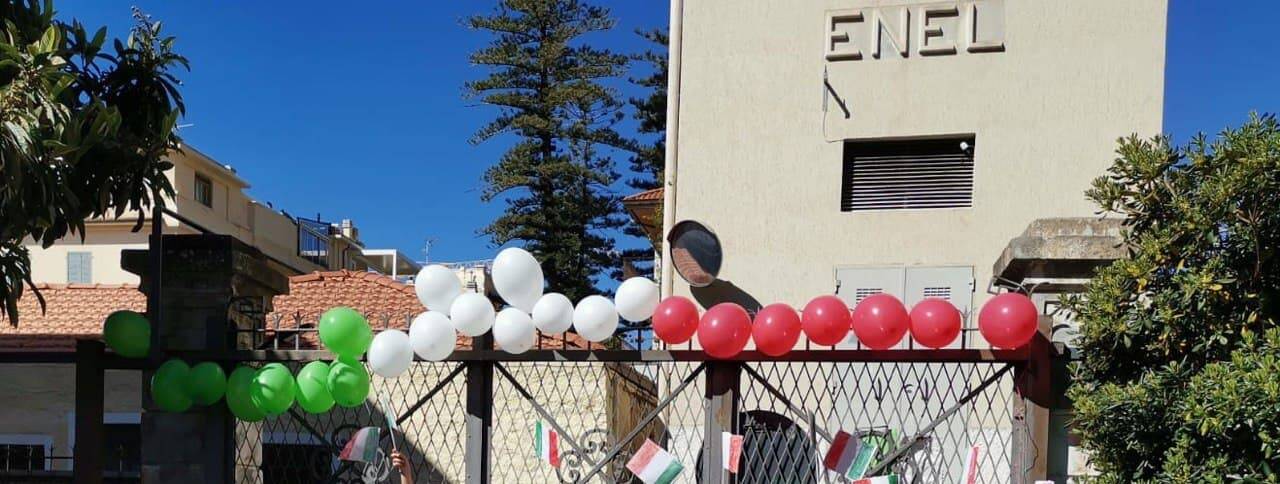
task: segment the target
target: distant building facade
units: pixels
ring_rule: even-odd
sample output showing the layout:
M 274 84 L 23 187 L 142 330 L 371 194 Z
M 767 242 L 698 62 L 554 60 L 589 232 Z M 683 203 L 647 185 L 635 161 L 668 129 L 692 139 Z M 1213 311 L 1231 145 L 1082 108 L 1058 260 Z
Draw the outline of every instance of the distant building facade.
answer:
M 165 201 L 168 208 L 190 222 L 166 214 L 163 229 L 165 234 L 194 234 L 205 230 L 234 237 L 266 254 L 278 272 L 297 275 L 301 296 L 283 296 L 288 311 L 298 309 L 290 301 L 316 294 L 309 282 L 325 286 L 317 303 L 328 301 L 320 310 L 343 303 L 371 308 L 386 302 L 402 313 L 414 309 L 399 304 L 403 298 L 391 300 L 379 289 L 403 296 L 406 288 L 414 308 L 420 308 L 410 288 L 378 273 L 416 273 L 419 265 L 395 250 L 366 250 L 352 221 L 333 223 L 293 216 L 249 197 L 244 191 L 250 186 L 231 169 L 190 146 L 185 146 L 168 157 L 175 167 L 166 172 L 175 194 Z M 138 290 L 139 277 L 121 268 L 122 251 L 132 249 L 147 250 L 150 224 L 134 233 L 138 213 L 127 212 L 117 220 L 95 219 L 85 224 L 85 237 L 67 237 L 46 248 L 28 239 L 34 282 L 47 303 L 43 311 L 30 290 L 19 301 L 21 322 L 15 326 L 0 320 L 0 352 L 20 355 L 74 351 L 76 339 L 99 339 L 105 317 L 113 311 L 127 309 L 142 312 L 146 309 L 145 295 Z M 22 389 L 22 393 L 0 416 L 0 479 L 6 481 L 5 472 L 69 470 L 74 438 L 74 364 L 0 364 L 0 381 Z M 142 375 L 139 371 L 106 371 L 105 420 L 108 477 L 134 478 L 139 470 Z M 275 313 L 268 318 L 295 330 L 303 319 L 301 314 Z M 380 318 L 381 324 L 404 324 L 406 314 L 396 314 L 395 318 Z M 278 333 L 263 331 L 262 337 L 278 338 Z M 316 316 L 309 313 L 307 322 L 314 328 Z M 301 337 L 296 331 L 285 333 L 296 340 Z

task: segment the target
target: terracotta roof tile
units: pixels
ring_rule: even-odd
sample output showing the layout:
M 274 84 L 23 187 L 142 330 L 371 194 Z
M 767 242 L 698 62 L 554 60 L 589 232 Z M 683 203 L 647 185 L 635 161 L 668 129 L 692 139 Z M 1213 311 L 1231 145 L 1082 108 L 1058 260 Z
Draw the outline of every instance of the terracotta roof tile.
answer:
M 364 314 L 375 331 L 385 329 L 399 329 L 407 331 L 413 317 L 426 310 L 417 297 L 413 287 L 381 274 L 351 271 L 329 271 L 290 277 L 290 294 L 275 297 L 273 313 L 267 319 L 268 328 L 281 328 L 279 337 L 289 339 L 280 343 L 280 348 L 292 348 L 294 332 L 289 330 L 300 327 L 309 329 L 315 328 L 322 313 L 335 306 L 348 306 Z M 574 333 L 563 337 L 556 335 L 540 335 L 543 348 L 560 348 L 563 344 L 570 348 L 586 348 L 586 341 Z M 315 331 L 301 332 L 299 348 L 306 349 L 319 348 Z M 459 334 L 457 342 L 458 349 L 471 349 L 471 338 Z
M 267 345 L 276 337 L 281 338 L 280 349 L 295 348 L 294 335 L 301 337 L 296 346 L 303 349 L 319 348 L 317 334 L 314 330 L 322 313 L 335 306 L 349 306 L 364 314 L 375 330 L 391 328 L 407 329 L 412 318 L 425 310 L 412 287 L 384 275 L 346 270 L 318 272 L 290 277 L 290 294 L 277 296 L 273 300 L 273 312 L 267 316 Z M 35 298 L 26 292 L 19 303 L 22 318 L 18 327 L 0 322 L 0 350 L 23 350 L 27 349 L 72 350 L 77 338 L 100 338 L 102 323 L 110 312 L 123 309 L 145 312 L 145 296 L 133 285 L 108 285 L 82 284 L 64 285 L 40 284 L 42 293 L 48 302 L 48 312 L 41 314 Z M 556 335 L 540 335 L 542 348 L 586 348 L 586 342 L 574 333 L 563 337 Z M 471 338 L 458 335 L 458 349 L 471 349 Z
M 141 312 L 145 310 L 145 295 L 138 291 L 136 286 L 121 284 L 37 284 L 46 302 L 46 311 L 42 314 L 38 301 L 30 291 L 25 291 L 19 302 L 20 321 L 16 327 L 6 321 L 0 323 L 0 349 L 73 349 L 77 338 L 100 338 L 102 324 L 108 314 L 117 310 L 128 309 Z
M 642 201 L 661 201 L 664 197 L 664 188 L 661 187 L 656 188 L 636 193 L 623 198 L 623 202 Z

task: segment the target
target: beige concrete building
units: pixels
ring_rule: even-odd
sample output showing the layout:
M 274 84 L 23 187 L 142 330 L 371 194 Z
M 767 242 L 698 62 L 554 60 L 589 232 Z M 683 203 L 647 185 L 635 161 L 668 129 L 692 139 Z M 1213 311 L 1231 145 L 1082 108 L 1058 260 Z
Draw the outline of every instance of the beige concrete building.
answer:
M 369 272 L 414 274 L 420 266 L 396 250 L 366 250 L 353 223 L 348 219 L 335 224 L 293 216 L 246 195 L 249 185 L 230 168 L 188 145 L 170 156 L 175 168 L 166 173 L 176 193 L 165 204 L 188 222 L 166 214 L 164 233 L 189 234 L 201 231 L 190 222 L 215 233 L 230 235 L 266 253 L 277 270 L 287 275 L 336 269 L 358 280 L 366 274 L 390 284 L 392 279 Z M 0 321 L 0 351 L 20 360 L 26 355 L 72 352 L 77 338 L 99 339 L 105 316 L 118 309 L 145 311 L 145 297 L 138 289 L 138 277 L 121 268 L 122 251 L 132 249 L 147 250 L 150 225 L 137 232 L 131 231 L 137 220 L 136 211 L 115 220 L 92 220 L 86 223 L 86 237 L 68 237 L 45 249 L 29 241 L 34 281 L 48 303 L 43 312 L 30 291 L 19 302 L 22 319 L 17 327 Z M 0 364 L 0 385 L 22 389 L 21 396 L 0 415 L 0 481 L 34 472 L 60 473 L 70 470 L 74 438 L 75 366 L 68 363 L 19 364 Z M 138 474 L 143 377 L 138 371 L 107 371 L 106 376 L 106 470 L 110 476 L 132 477 Z M 296 327 L 297 321 L 280 313 L 271 319 Z M 316 301 L 316 307 L 328 308 L 335 299 L 331 293 L 328 302 Z M 395 319 L 404 323 L 403 313 Z
M 1083 191 L 1112 163 L 1117 137 L 1158 135 L 1162 129 L 1167 1 L 921 0 L 674 1 L 672 14 L 666 177 L 661 206 L 653 206 L 654 192 L 632 195 L 625 204 L 663 248 L 660 266 L 662 293 L 690 296 L 705 308 L 729 300 L 751 308 L 782 301 L 798 308 L 817 295 L 836 293 L 852 306 L 871 293 L 891 293 L 910 306 L 926 297 L 946 297 L 966 314 L 966 328 L 976 328 L 975 316 L 996 283 L 993 267 L 1012 240 L 1103 239 L 1103 233 L 1039 234 L 1038 220 L 1096 216 Z M 1010 381 L 992 387 L 988 407 L 1008 401 L 1011 407 L 978 409 L 957 415 L 952 432 L 965 438 L 933 449 L 948 460 L 980 435 L 999 435 L 1006 448 L 992 449 L 981 475 L 984 482 L 1008 482 L 1014 462 L 1015 416 L 1044 411 L 1020 408 Z M 679 274 L 668 235 L 683 221 L 695 221 L 708 228 L 723 250 L 717 279 L 706 287 L 695 287 Z M 1054 410 L 1050 441 L 1036 435 L 1035 473 L 1063 482 L 1088 471 L 1084 456 L 1068 446 L 1065 411 Z M 910 400 L 877 403 L 832 396 L 831 409 L 867 409 L 892 414 L 913 408 Z M 859 375 L 844 382 L 847 389 L 895 383 L 873 375 Z M 829 419 L 821 426 L 851 428 L 884 423 L 878 419 Z M 955 347 L 987 348 L 979 332 L 970 330 Z M 1036 296 L 1046 314 L 1054 310 L 1056 296 Z M 960 470 L 951 462 L 944 472 L 955 477 Z M 852 334 L 840 347 L 856 347 Z
M 231 235 L 264 252 L 286 273 L 301 273 L 329 269 L 373 270 L 384 273 L 416 271 L 416 263 L 394 250 L 366 250 L 353 223 L 349 220 L 333 223 L 293 216 L 266 203 L 251 198 L 245 191 L 251 186 L 228 165 L 222 164 L 191 146 L 185 145 L 168 157 L 175 167 L 165 173 L 174 189 L 174 196 L 166 200 L 167 207 L 197 225 L 215 233 Z M 85 237 L 68 237 L 45 249 L 29 240 L 33 278 L 38 283 L 65 284 L 138 284 L 138 277 L 120 267 L 120 251 L 127 249 L 146 249 L 150 225 L 137 232 L 132 230 L 137 221 L 137 212 L 127 212 L 118 219 L 98 219 L 87 222 Z M 171 216 L 165 216 L 164 233 L 198 233 L 200 229 Z
M 667 263 L 662 271 L 663 293 L 689 295 L 705 304 L 727 299 L 802 305 L 816 295 L 835 292 L 854 303 L 872 292 L 891 292 L 910 305 L 927 295 L 946 297 L 970 313 L 985 301 L 992 265 L 1006 244 L 1037 218 L 1093 216 L 1095 209 L 1082 194 L 1110 164 L 1118 137 L 1161 133 L 1166 19 L 1166 0 L 1052 2 L 1045 0 L 962 0 L 952 1 L 798 0 L 789 2 L 687 1 L 674 16 L 672 84 L 663 234 L 679 221 L 696 220 L 714 231 L 724 248 L 719 283 L 703 289 L 690 288 Z

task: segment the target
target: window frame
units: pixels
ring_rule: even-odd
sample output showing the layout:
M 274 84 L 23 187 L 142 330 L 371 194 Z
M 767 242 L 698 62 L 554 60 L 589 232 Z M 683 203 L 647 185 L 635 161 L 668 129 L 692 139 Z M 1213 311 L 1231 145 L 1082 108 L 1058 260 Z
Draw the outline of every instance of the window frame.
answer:
M 41 463 L 41 467 L 32 470 L 45 471 L 50 470 L 50 462 L 53 440 L 52 436 L 47 434 L 0 434 L 0 445 L 31 446 L 39 446 L 43 447 L 44 453 L 44 458 Z M 0 468 L 0 472 L 28 471 L 28 469 L 10 469 Z
M 214 187 L 212 179 L 198 172 L 194 176 L 194 185 L 193 198 L 199 204 L 211 209 L 213 208 L 214 191 Z M 201 190 L 202 184 L 207 187 L 207 202 L 201 198 Z
M 93 284 L 93 255 L 92 251 L 69 251 L 66 252 L 66 282 L 69 284 Z M 84 272 L 84 280 L 73 280 L 72 273 L 72 256 L 87 258 L 87 266 Z
M 934 135 L 902 137 L 860 138 L 843 139 L 841 145 L 840 168 L 840 185 L 838 211 L 843 214 L 928 211 L 971 210 L 975 209 L 978 202 L 978 155 L 976 145 L 977 134 L 973 132 L 960 132 Z M 855 186 L 854 152 L 859 148 L 870 151 L 886 150 L 875 146 L 899 144 L 907 147 L 898 150 L 913 153 L 897 156 L 914 156 L 918 157 L 941 156 L 945 151 L 930 154 L 914 153 L 912 149 L 924 151 L 921 147 L 928 145 L 942 145 L 955 142 L 959 153 L 968 157 L 969 165 L 969 188 L 967 205 L 939 206 L 858 206 L 857 200 L 850 198 Z M 966 144 L 967 148 L 959 149 Z M 875 156 L 890 156 L 881 154 Z M 922 203 L 917 199 L 916 204 Z

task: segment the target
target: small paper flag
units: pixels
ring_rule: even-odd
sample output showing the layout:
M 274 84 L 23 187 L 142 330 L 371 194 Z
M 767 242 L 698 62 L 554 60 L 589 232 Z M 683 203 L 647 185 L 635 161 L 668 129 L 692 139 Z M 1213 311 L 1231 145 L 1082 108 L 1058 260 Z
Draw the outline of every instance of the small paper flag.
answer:
M 379 445 L 380 429 L 376 427 L 364 427 L 355 432 L 345 445 L 338 458 L 345 461 L 355 461 L 369 463 L 376 461 Z
M 859 479 L 865 476 L 866 472 L 872 465 L 879 451 L 880 445 L 880 439 L 872 438 L 863 438 L 860 442 L 848 470 L 844 475 L 849 479 Z
M 893 473 L 889 475 L 872 477 L 860 479 L 853 482 L 852 484 L 899 484 L 899 477 Z
M 645 443 L 628 462 L 626 467 L 646 484 L 669 484 L 674 481 L 684 467 L 669 453 L 660 447 L 650 439 L 646 439 Z
M 852 462 L 858 446 L 858 441 L 845 431 L 842 430 L 837 432 L 827 453 L 824 459 L 824 466 L 828 469 L 842 475 L 848 470 Z
M 980 445 L 974 445 L 967 453 L 964 462 L 964 470 L 961 479 L 960 484 L 977 484 L 978 466 L 982 448 Z
M 722 448 L 721 446 L 723 468 L 727 469 L 731 473 L 737 474 L 740 460 L 742 451 L 743 439 L 743 435 L 736 435 L 729 432 L 722 432 Z
M 560 466 L 559 446 L 559 437 L 557 432 L 548 425 L 546 425 L 541 421 L 537 421 L 535 425 L 535 445 L 540 459 L 547 463 L 551 466 L 557 468 Z

